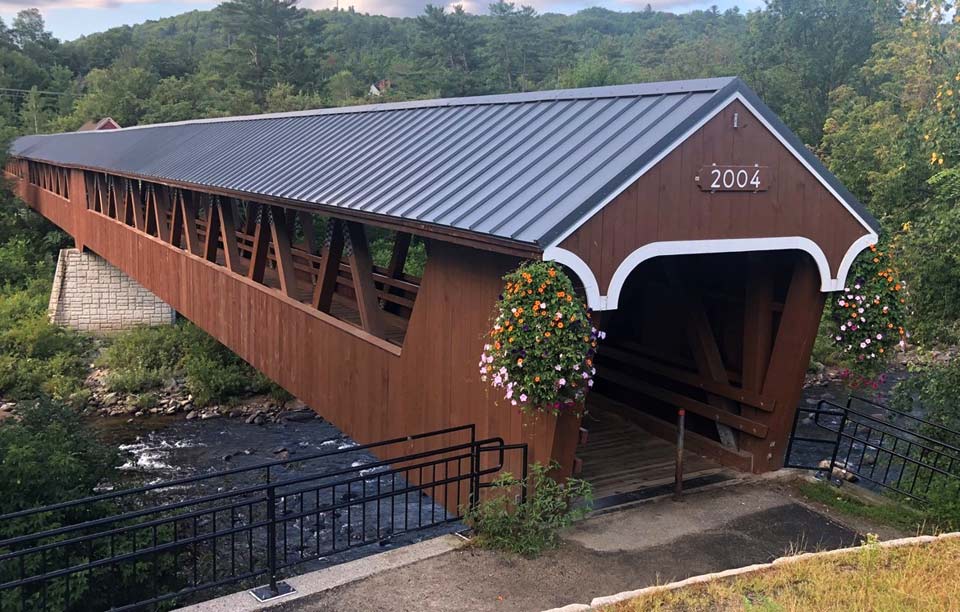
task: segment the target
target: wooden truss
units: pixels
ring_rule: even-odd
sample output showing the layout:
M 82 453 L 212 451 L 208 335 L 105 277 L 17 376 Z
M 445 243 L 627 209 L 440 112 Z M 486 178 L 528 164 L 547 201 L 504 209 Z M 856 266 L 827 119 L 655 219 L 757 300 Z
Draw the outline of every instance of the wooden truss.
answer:
M 253 201 L 242 200 L 91 172 L 86 172 L 85 179 L 87 208 L 220 267 L 227 273 L 237 274 L 277 291 L 285 298 L 309 305 L 319 311 L 354 324 L 374 336 L 401 344 L 419 287 L 419 279 L 403 272 L 412 242 L 410 233 L 394 234 L 390 259 L 383 267 L 375 264 L 366 227 L 360 223 L 331 218 L 325 219 L 306 211 Z M 326 227 L 325 236 L 318 236 L 317 227 Z

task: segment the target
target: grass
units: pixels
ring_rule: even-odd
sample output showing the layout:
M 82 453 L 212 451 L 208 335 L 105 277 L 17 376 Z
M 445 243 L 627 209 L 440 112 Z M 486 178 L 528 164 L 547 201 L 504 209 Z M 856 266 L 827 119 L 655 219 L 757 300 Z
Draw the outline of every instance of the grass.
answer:
M 960 599 L 960 539 L 947 539 L 928 544 L 883 549 L 874 544 L 846 554 L 808 559 L 731 579 L 717 581 L 656 593 L 604 608 L 606 612 L 673 611 L 695 612 L 704 611 L 859 611 L 938 611 L 955 609 Z
M 938 531 L 937 526 L 926 514 L 918 510 L 892 502 L 888 504 L 871 504 L 852 496 L 832 485 L 821 482 L 801 482 L 796 485 L 799 493 L 809 500 L 823 504 L 841 513 L 892 527 L 909 534 L 934 533 Z

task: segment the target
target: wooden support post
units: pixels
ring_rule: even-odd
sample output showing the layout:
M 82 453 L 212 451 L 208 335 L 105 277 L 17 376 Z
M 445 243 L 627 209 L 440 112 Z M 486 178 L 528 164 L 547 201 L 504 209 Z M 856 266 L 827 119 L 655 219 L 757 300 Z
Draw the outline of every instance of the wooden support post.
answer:
M 179 204 L 181 208 L 182 225 L 186 243 L 186 249 L 191 253 L 198 256 L 203 255 L 203 249 L 200 243 L 197 228 L 197 209 L 196 198 L 200 196 L 194 192 L 190 191 L 181 191 L 181 195 Z
M 217 262 L 220 237 L 220 220 L 217 203 L 212 198 L 208 196 L 208 204 L 206 212 L 206 232 L 203 253 L 204 258 L 208 261 Z
M 257 222 L 259 217 L 260 205 L 253 202 L 247 202 L 246 211 L 246 216 L 244 222 L 244 234 L 251 235 L 255 234 Z
M 183 248 L 183 215 L 181 203 L 182 196 L 180 189 L 174 189 L 171 193 L 171 212 L 170 244 L 178 248 Z
M 387 270 L 387 274 L 392 278 L 400 278 L 402 277 L 406 261 L 408 256 L 412 235 L 405 232 L 397 232 L 390 261 Z
M 226 267 L 231 271 L 242 274 L 240 257 L 237 242 L 237 235 L 235 219 L 235 211 L 232 201 L 228 200 L 224 200 L 216 197 L 219 225 Z
M 776 397 L 777 409 L 768 419 L 768 442 L 766 455 L 754 459 L 754 470 L 759 472 L 777 469 L 783 466 L 784 455 L 796 410 L 800 400 L 803 380 L 814 344 L 823 310 L 826 294 L 820 291 L 820 278 L 814 262 L 804 254 L 798 252 L 780 321 L 776 334 L 763 388 L 763 394 Z
M 313 223 L 313 219 L 311 214 L 304 211 L 299 211 L 297 215 L 299 219 L 304 238 L 303 250 L 311 254 L 316 254 L 316 243 L 315 229 Z
M 146 226 L 143 200 L 140 182 L 130 182 L 130 194 L 133 220 L 133 224 L 135 228 L 141 231 L 146 231 Z
M 742 386 L 748 390 L 758 392 L 762 390 L 772 347 L 773 307 L 774 292 L 773 285 L 773 270 L 769 260 L 770 254 L 749 254 L 748 259 L 744 305 L 744 327 L 742 379 Z
M 170 207 L 170 189 L 163 186 L 158 186 L 153 189 L 154 211 L 156 219 L 157 236 L 164 242 L 169 242 L 170 238 L 170 231 L 168 222 Z
M 395 238 L 391 258 L 386 271 L 387 276 L 393 279 L 398 279 L 402 278 L 410 247 L 412 237 L 410 233 L 402 232 L 397 232 Z M 384 307 L 387 311 L 398 313 L 405 309 L 401 305 L 385 302 Z M 398 288 L 389 286 L 384 286 L 385 291 L 395 295 L 403 295 L 404 291 Z
M 253 241 L 250 265 L 248 271 L 248 278 L 262 284 L 267 262 L 267 258 L 270 242 L 270 232 L 268 214 L 268 209 L 265 207 L 258 207 L 258 216 L 253 234 Z
M 329 312 L 336 287 L 336 283 L 340 265 L 344 243 L 342 221 L 331 218 L 329 230 L 330 238 L 323 246 L 317 280 L 314 288 L 313 303 L 314 307 L 323 312 Z
M 271 230 L 278 275 L 283 293 L 291 297 L 297 298 L 296 291 L 296 278 L 291 248 L 291 241 L 287 216 L 283 208 L 272 206 L 270 212 L 272 217 Z M 292 218 L 294 214 L 288 215 Z
M 688 271 L 681 266 L 670 265 L 668 271 L 669 281 L 684 298 L 688 316 L 687 337 L 690 349 L 698 370 L 702 376 L 712 381 L 729 385 L 729 380 L 719 347 L 700 294 L 692 285 L 686 275 Z M 737 402 L 708 392 L 708 403 L 716 408 L 735 414 L 740 414 Z M 737 449 L 737 436 L 729 426 L 717 422 L 716 426 L 721 443 L 728 448 Z
M 369 246 L 363 225 L 356 222 L 346 222 L 350 241 L 350 253 L 349 260 L 352 279 L 362 326 L 364 330 L 378 337 L 383 337 L 385 330 L 377 292 L 373 279 L 373 269 Z

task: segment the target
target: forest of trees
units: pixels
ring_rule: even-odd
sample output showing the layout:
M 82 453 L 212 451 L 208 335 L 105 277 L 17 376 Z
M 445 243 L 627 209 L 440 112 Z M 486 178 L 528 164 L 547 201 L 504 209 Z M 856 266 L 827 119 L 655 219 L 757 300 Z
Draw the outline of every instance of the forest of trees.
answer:
M 627 13 L 591 8 L 572 15 L 539 14 L 531 8 L 499 1 L 483 16 L 429 5 L 419 17 L 402 19 L 332 10 L 316 11 L 298 8 L 295 0 L 230 0 L 213 9 L 109 30 L 64 43 L 49 34 L 38 10 L 24 10 L 9 24 L 0 23 L 0 87 L 19 90 L 0 97 L 3 138 L 23 133 L 75 130 L 86 121 L 111 116 L 123 125 L 373 102 L 739 74 L 881 220 L 910 288 L 913 337 L 922 342 L 955 342 L 960 339 L 960 130 L 956 116 L 960 94 L 960 24 L 951 5 L 943 0 L 769 0 L 761 11 L 707 10 L 678 15 L 650 10 Z M 366 94 L 371 83 L 387 79 L 393 86 L 379 99 Z

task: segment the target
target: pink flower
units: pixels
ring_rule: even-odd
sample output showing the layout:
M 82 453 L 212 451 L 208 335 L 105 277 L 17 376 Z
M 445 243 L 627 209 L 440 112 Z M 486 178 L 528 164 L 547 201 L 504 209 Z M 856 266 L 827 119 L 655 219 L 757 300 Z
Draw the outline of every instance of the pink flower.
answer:
M 528 398 L 529 397 L 525 394 L 521 394 L 519 397 L 520 402 L 526 402 Z
M 560 378 L 558 381 L 558 385 L 561 386 L 561 387 L 566 385 L 566 381 L 565 378 Z

